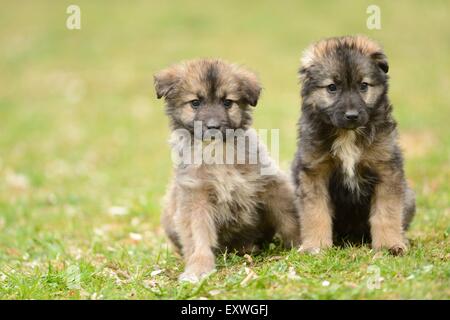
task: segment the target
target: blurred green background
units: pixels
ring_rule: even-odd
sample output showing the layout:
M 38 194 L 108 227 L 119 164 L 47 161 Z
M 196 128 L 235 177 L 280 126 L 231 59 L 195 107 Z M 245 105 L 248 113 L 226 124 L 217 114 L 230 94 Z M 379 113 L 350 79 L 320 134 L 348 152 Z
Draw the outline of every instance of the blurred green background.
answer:
M 418 195 L 418 217 L 411 232 L 412 237 L 429 237 L 449 248 L 447 237 L 431 238 L 439 232 L 448 234 L 450 216 L 450 25 L 448 1 L 114 1 L 44 1 L 22 2 L 1 0 L 0 5 L 0 265 L 39 279 L 39 263 L 44 262 L 44 269 L 62 256 L 71 257 L 79 251 L 89 257 L 108 251 L 108 247 L 133 245 L 137 241 L 130 233 L 142 235 L 144 240 L 138 243 L 142 257 L 164 242 L 159 224 L 160 203 L 171 173 L 170 153 L 167 142 L 169 132 L 162 101 L 157 100 L 153 88 L 153 73 L 180 60 L 201 57 L 218 57 L 245 65 L 259 74 L 264 90 L 255 114 L 255 128 L 280 128 L 281 167 L 288 168 L 296 147 L 296 122 L 301 112 L 297 71 L 302 50 L 309 44 L 324 37 L 352 34 L 366 34 L 382 44 L 389 58 L 391 79 L 390 92 L 405 151 L 407 176 Z M 68 30 L 66 9 L 72 3 L 81 7 L 81 30 Z M 368 30 L 366 7 L 376 3 L 381 9 L 381 30 Z M 13 289 L 3 291 L 4 297 L 34 297 L 24 286 L 25 293 Z

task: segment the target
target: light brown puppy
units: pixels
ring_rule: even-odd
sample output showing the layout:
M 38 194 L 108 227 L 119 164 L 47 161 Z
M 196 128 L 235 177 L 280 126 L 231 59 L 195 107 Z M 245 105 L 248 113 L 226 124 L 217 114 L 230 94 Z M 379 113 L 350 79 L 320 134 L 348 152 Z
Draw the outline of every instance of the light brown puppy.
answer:
M 213 59 L 189 61 L 175 65 L 158 73 L 155 77 L 155 87 L 158 98 L 164 97 L 166 102 L 166 112 L 171 122 L 173 155 L 177 158 L 174 177 L 168 189 L 162 220 L 166 233 L 185 259 L 186 269 L 179 279 L 195 282 L 215 269 L 214 252 L 220 250 L 246 252 L 257 249 L 260 245 L 271 240 L 278 233 L 286 246 L 297 245 L 299 241 L 299 224 L 292 185 L 270 158 L 266 149 L 258 140 L 256 132 L 251 127 L 251 106 L 256 106 L 262 88 L 254 74 L 236 65 Z M 204 149 L 213 150 L 212 155 L 217 161 L 195 161 L 195 149 L 199 142 Z M 229 135 L 230 129 L 234 130 L 234 136 Z

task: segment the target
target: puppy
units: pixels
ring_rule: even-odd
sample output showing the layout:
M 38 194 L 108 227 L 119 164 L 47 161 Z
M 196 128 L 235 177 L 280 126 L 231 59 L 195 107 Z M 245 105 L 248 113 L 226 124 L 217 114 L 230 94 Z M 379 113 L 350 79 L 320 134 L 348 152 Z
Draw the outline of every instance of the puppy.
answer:
M 257 105 L 261 87 L 254 74 L 236 65 L 217 60 L 194 60 L 175 65 L 156 74 L 154 78 L 157 98 L 164 97 L 172 131 L 171 145 L 176 164 L 174 178 L 168 189 L 162 219 L 162 223 L 169 238 L 176 248 L 184 257 L 186 268 L 180 279 L 195 282 L 212 271 L 215 266 L 214 252 L 223 250 L 245 252 L 255 250 L 262 244 L 271 240 L 277 232 L 285 245 L 296 245 L 299 241 L 299 225 L 293 186 L 271 160 L 265 147 L 259 142 L 255 131 L 251 127 L 251 107 Z M 196 146 L 211 150 L 212 157 L 216 157 L 215 162 L 205 158 L 198 160 Z M 269 167 L 270 174 L 260 173 Z
M 304 52 L 300 71 L 302 106 L 302 113 L 299 123 L 299 143 L 293 166 L 293 176 L 296 184 L 302 232 L 302 251 L 317 252 L 322 248 L 328 248 L 335 242 L 370 242 L 375 250 L 385 248 L 394 254 L 402 254 L 408 248 L 404 233 L 412 220 L 415 210 L 414 192 L 406 186 L 402 154 L 397 141 L 396 123 L 392 116 L 392 106 L 388 98 L 388 60 L 379 45 L 363 36 L 326 39 L 311 46 Z

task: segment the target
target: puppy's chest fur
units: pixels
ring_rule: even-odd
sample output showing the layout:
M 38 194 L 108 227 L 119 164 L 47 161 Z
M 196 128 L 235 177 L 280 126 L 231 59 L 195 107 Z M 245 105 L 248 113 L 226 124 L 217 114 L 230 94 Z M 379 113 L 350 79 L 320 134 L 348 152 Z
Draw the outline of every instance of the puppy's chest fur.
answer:
M 358 163 L 360 162 L 363 150 L 357 143 L 357 137 L 355 131 L 347 130 L 340 133 L 333 142 L 331 148 L 331 155 L 338 164 L 338 166 L 342 172 L 343 182 L 346 187 L 355 192 L 359 192 L 360 178 L 357 169 Z
M 258 217 L 256 215 L 259 199 L 259 195 L 265 187 L 258 170 L 249 165 L 201 165 L 203 166 L 189 168 L 190 173 L 186 175 L 184 179 L 179 177 L 178 181 L 188 187 L 185 192 L 189 192 L 189 187 L 202 190 L 208 194 L 209 202 L 212 207 L 211 213 L 217 225 L 254 225 Z

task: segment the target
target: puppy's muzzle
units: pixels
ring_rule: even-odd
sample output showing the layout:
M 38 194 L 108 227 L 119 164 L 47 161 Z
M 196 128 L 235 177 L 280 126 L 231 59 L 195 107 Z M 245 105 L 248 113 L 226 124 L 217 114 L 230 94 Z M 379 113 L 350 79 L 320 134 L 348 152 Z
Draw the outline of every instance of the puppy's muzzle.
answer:
M 368 117 L 366 113 L 362 110 L 354 109 L 349 109 L 337 116 L 341 120 L 338 120 L 338 124 L 337 126 L 342 128 L 349 129 L 355 129 L 366 124 Z
M 344 115 L 345 120 L 349 122 L 357 122 L 359 118 L 360 115 L 358 111 L 356 110 L 348 110 L 350 111 L 346 111 Z
M 209 119 L 206 123 L 206 128 L 209 130 L 214 130 L 212 129 L 218 130 L 222 127 L 221 126 L 220 122 L 216 119 Z

